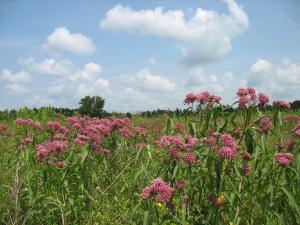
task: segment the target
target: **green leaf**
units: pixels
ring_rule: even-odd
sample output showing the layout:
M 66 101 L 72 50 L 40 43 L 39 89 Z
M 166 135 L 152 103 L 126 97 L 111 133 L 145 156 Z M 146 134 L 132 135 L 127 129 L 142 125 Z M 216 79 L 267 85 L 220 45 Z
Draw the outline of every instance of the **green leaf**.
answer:
M 149 211 L 148 210 L 144 212 L 144 214 L 143 225 L 148 225 Z
M 174 123 L 172 119 L 173 118 L 169 118 L 167 122 L 167 132 L 170 132 L 173 128 L 174 127 Z
M 186 207 L 185 203 L 182 203 L 182 214 L 181 223 L 184 225 L 186 224 Z
M 251 128 L 250 128 L 246 130 L 245 135 L 245 143 L 247 148 L 247 152 L 250 152 L 248 153 L 253 154 L 254 146 L 255 148 L 254 144 L 255 146 L 254 136 Z
M 80 163 L 81 163 L 82 166 L 87 157 L 89 153 L 89 151 L 87 147 L 83 148 L 82 158 Z
M 298 206 L 296 201 L 294 197 L 286 188 L 282 187 L 281 188 L 287 196 L 290 202 L 296 210 L 300 218 L 300 210 L 299 206 Z

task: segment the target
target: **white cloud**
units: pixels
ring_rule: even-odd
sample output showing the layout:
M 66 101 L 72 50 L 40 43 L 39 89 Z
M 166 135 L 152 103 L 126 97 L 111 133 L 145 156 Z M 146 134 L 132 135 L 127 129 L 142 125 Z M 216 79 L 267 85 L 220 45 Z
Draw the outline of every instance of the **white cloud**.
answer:
M 262 72 L 266 72 L 270 70 L 272 68 L 272 64 L 268 61 L 264 59 L 259 59 L 258 61 L 251 66 L 251 72 L 256 73 Z
M 7 81 L 7 82 L 16 83 L 25 83 L 30 81 L 31 79 L 30 73 L 26 71 L 23 70 L 15 74 L 13 74 L 10 70 L 4 69 L 2 72 L 2 74 L 1 79 Z
M 93 63 L 89 63 L 85 65 L 83 69 L 77 72 L 74 76 L 70 76 L 70 79 L 74 81 L 81 80 L 86 80 L 90 81 L 94 79 L 96 75 L 101 73 L 102 71 L 102 69 L 100 65 Z
M 15 83 L 10 83 L 5 86 L 8 92 L 6 92 L 10 95 L 20 95 L 29 93 L 29 89 L 25 86 L 23 84 Z
M 48 58 L 44 60 L 41 62 L 36 62 L 34 58 L 29 58 L 24 60 L 20 60 L 20 64 L 22 65 L 28 70 L 35 73 L 46 74 L 50 75 L 63 76 L 69 75 L 75 69 L 73 64 L 68 60 L 57 60 L 52 58 Z
M 141 91 L 144 92 L 151 92 L 155 91 L 164 92 L 170 92 L 175 90 L 176 86 L 176 84 L 172 83 L 170 80 L 165 77 L 151 74 L 151 72 L 147 69 L 143 69 L 133 75 L 122 75 L 118 77 L 119 81 L 120 81 L 124 84 L 136 87 L 137 88 Z
M 299 90 L 300 84 L 300 64 L 294 63 L 288 60 L 283 60 L 281 63 L 275 64 L 265 59 L 260 59 L 252 65 L 250 71 L 248 79 L 248 85 L 255 87 L 264 92 L 270 95 L 273 99 L 277 98 L 281 98 L 290 101 L 300 98 Z
M 194 65 L 201 64 L 217 60 L 231 51 L 231 42 L 233 38 L 247 28 L 249 24 L 247 15 L 242 8 L 233 0 L 223 0 L 227 3 L 229 14 L 221 14 L 215 11 L 198 8 L 195 12 L 194 16 L 189 20 L 185 18 L 185 14 L 180 10 L 173 10 L 165 11 L 160 7 L 153 9 L 142 10 L 136 11 L 127 6 L 117 5 L 108 11 L 104 19 L 100 21 L 100 27 L 105 30 L 109 30 L 117 32 L 127 32 L 132 33 L 145 34 L 174 39 L 178 41 L 182 49 L 183 57 L 182 61 L 187 65 Z
M 65 27 L 59 27 L 54 30 L 52 34 L 48 36 L 47 41 L 46 45 L 45 43 L 45 48 L 51 50 L 61 52 L 69 52 L 77 54 L 87 54 L 91 53 L 95 50 L 95 46 L 90 38 L 82 34 L 78 33 L 72 33 Z

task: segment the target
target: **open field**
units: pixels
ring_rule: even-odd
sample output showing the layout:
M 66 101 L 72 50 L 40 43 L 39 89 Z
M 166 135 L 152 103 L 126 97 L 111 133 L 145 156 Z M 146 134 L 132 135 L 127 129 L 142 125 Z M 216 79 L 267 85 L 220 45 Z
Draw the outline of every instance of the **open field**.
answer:
M 76 116 L 67 118 L 48 109 L 41 110 L 37 113 L 27 109 L 18 111 L 15 118 L 0 122 L 0 220 L 2 224 L 235 224 L 300 224 L 300 157 L 299 153 L 300 135 L 300 113 L 275 104 L 272 110 L 265 111 L 260 101 L 251 101 L 230 113 L 214 99 L 210 96 L 204 103 L 199 100 L 197 109 L 190 108 L 183 116 L 165 115 L 148 118 L 137 116 L 130 118 L 108 118 L 102 119 Z

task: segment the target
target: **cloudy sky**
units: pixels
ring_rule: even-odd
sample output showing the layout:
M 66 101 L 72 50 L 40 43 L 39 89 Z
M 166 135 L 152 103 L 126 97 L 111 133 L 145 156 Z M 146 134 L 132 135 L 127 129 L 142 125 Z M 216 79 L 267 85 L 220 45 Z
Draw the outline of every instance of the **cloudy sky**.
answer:
M 238 87 L 251 86 L 269 95 L 273 99 L 283 99 L 289 101 L 300 99 L 300 0 L 152 0 L 121 1 L 89 0 L 53 0 L 49 1 L 31 0 L 1 0 L 0 8 L 0 109 L 40 106 L 77 107 L 80 99 L 87 95 L 99 95 L 106 99 L 106 111 L 136 111 L 150 109 L 183 107 L 182 100 L 188 91 L 198 92 L 206 90 L 223 97 L 223 103 L 232 103 Z

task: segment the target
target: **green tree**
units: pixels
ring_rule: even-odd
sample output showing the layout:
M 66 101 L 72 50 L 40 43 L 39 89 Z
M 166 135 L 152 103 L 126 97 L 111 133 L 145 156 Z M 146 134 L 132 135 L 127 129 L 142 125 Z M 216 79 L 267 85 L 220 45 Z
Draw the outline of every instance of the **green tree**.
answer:
M 93 117 L 103 117 L 105 113 L 105 111 L 103 110 L 105 102 L 105 99 L 102 98 L 98 96 L 94 96 L 90 97 L 91 96 L 86 96 L 80 100 L 79 105 L 80 105 L 79 109 L 79 113 L 82 115 L 87 115 Z

